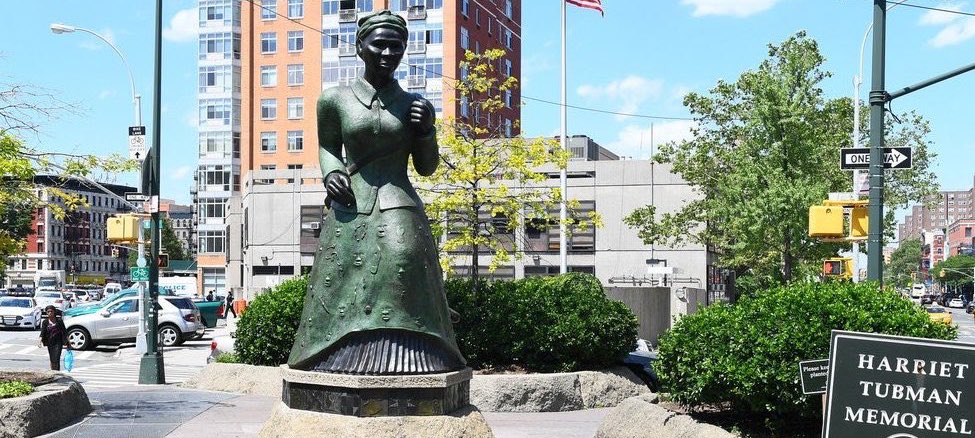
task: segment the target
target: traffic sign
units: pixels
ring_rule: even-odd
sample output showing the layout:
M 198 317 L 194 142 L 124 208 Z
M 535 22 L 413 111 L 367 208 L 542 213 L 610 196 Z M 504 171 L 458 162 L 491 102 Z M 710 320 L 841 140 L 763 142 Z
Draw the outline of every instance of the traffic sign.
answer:
M 843 148 L 841 151 L 841 168 L 846 170 L 859 169 L 868 169 L 870 164 L 870 148 Z M 884 149 L 885 153 L 884 158 L 884 169 L 908 169 L 912 167 L 912 148 L 908 147 L 890 147 Z
M 141 161 L 145 160 L 147 152 L 145 141 L 145 126 L 131 126 L 128 128 L 129 140 L 129 158 L 132 159 Z
M 130 279 L 135 282 L 142 281 L 149 281 L 149 267 L 130 267 Z
M 137 202 L 143 202 L 149 200 L 149 196 L 139 193 L 126 193 L 125 196 L 126 201 Z

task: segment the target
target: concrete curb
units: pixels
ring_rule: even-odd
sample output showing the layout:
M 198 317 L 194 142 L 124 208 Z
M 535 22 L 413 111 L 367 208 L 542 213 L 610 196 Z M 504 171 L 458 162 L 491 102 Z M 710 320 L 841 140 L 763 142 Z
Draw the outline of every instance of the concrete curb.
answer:
M 66 426 L 91 412 L 91 404 L 83 387 L 72 378 L 58 374 L 53 374 L 56 376 L 52 382 L 37 386 L 31 395 L 0 400 L 0 438 L 15 438 L 41 435 L 58 430 Z
M 248 394 L 266 396 L 280 399 L 282 395 L 282 381 L 281 370 L 277 367 L 261 366 L 227 363 L 211 363 L 195 376 L 178 385 L 185 388 Z

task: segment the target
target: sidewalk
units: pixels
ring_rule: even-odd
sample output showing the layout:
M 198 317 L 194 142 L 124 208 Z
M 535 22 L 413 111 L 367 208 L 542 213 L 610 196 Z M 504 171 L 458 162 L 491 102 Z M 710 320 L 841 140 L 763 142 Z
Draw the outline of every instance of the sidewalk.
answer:
M 92 392 L 88 393 L 94 411 L 81 421 L 64 429 L 44 436 L 50 438 L 156 438 L 167 437 L 190 438 L 223 438 L 256 437 L 277 400 L 269 397 L 194 390 L 168 386 L 136 386 L 118 390 Z M 609 409 L 594 409 L 582 411 L 547 413 L 483 413 L 497 438 L 592 438 Z

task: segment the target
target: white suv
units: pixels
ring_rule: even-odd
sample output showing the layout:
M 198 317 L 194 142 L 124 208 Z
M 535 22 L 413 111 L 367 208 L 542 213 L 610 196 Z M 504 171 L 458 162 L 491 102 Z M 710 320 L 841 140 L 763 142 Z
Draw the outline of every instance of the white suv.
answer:
M 140 305 L 138 297 L 134 297 L 120 299 L 98 312 L 72 317 L 66 315 L 64 322 L 67 329 L 68 343 L 72 349 L 83 350 L 92 348 L 98 344 L 119 344 L 134 341 L 138 332 Z M 199 311 L 189 298 L 161 296 L 158 301 L 159 305 L 158 316 L 158 330 L 160 342 L 165 347 L 178 345 L 189 339 L 202 335 L 205 331 L 205 327 L 202 323 Z

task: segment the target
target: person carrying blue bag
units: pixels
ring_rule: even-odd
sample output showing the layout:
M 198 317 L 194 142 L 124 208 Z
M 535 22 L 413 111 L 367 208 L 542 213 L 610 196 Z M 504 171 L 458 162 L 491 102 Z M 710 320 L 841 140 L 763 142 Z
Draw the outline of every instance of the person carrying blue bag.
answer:
M 52 305 L 48 305 L 45 309 L 47 318 L 42 321 L 40 332 L 41 344 L 47 347 L 49 355 L 51 370 L 60 371 L 60 367 L 62 350 L 68 347 L 67 342 L 65 325 L 59 316 L 56 307 Z

